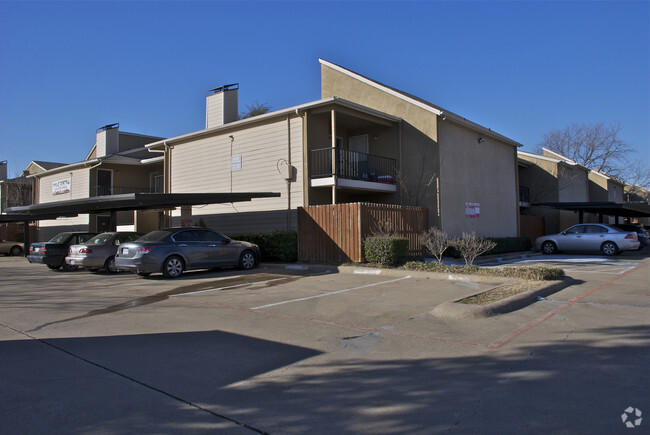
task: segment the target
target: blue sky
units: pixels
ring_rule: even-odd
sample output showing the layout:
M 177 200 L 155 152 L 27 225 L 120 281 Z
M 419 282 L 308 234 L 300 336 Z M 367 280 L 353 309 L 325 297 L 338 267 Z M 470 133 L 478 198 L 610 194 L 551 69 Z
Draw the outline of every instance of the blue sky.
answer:
M 320 99 L 320 57 L 431 102 L 523 143 L 525 151 L 533 151 L 546 132 L 577 122 L 621 123 L 621 137 L 637 150 L 642 161 L 650 162 L 650 14 L 648 1 L 434 1 L 406 2 L 372 1 L 234 2 L 216 1 L 64 2 L 0 1 L 0 160 L 8 160 L 9 176 L 17 176 L 32 159 L 68 163 L 82 160 L 94 142 L 96 128 L 119 121 L 121 131 L 170 137 L 204 128 L 205 91 L 224 84 L 240 83 L 240 111 L 257 100 L 279 109 Z

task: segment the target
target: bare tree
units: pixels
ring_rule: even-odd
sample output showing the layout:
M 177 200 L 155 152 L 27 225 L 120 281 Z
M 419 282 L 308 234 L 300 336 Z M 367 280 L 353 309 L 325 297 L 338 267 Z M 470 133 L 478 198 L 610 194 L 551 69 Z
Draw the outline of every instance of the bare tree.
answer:
M 487 239 L 478 238 L 474 232 L 470 233 L 463 232 L 461 239 L 455 239 L 450 243 L 454 247 L 461 253 L 467 265 L 472 265 L 475 259 L 480 255 L 487 252 L 496 247 L 496 243 Z
M 267 103 L 259 103 L 256 101 L 252 104 L 246 106 L 247 110 L 244 112 L 240 113 L 240 119 L 244 119 L 263 114 L 268 113 L 273 108 Z
M 628 156 L 633 150 L 629 145 L 618 137 L 621 130 L 620 123 L 608 125 L 602 122 L 591 124 L 573 124 L 558 130 L 554 130 L 544 135 L 543 140 L 538 146 L 539 150 L 546 148 L 562 155 L 588 168 L 614 176 L 620 177 L 622 173 L 622 167 L 626 163 Z
M 437 259 L 439 263 L 442 262 L 442 258 L 443 254 L 450 245 L 448 235 L 436 227 L 432 227 L 428 230 L 423 232 L 418 236 L 420 241 L 427 249 Z

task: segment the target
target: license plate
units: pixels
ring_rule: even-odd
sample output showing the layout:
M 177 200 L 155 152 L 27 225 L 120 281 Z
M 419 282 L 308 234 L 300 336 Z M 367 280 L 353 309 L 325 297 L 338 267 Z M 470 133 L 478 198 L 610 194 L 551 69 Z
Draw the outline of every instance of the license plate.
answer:
M 123 248 L 122 251 L 122 255 L 128 255 L 129 251 L 128 248 Z

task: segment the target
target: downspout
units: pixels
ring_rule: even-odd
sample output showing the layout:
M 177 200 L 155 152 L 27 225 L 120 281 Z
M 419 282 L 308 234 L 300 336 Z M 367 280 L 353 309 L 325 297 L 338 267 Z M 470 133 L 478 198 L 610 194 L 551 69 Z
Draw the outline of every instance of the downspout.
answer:
M 287 186 L 287 230 L 290 230 L 291 226 L 291 183 L 293 172 L 292 168 L 291 151 L 291 116 L 289 113 L 287 116 L 287 149 L 288 171 L 286 180 Z
M 164 177 L 163 190 L 164 194 L 171 193 L 172 184 L 171 186 L 171 152 L 173 148 L 167 141 L 163 141 L 164 153 L 163 178 Z M 159 212 L 159 220 L 158 224 L 159 228 L 169 226 L 170 222 L 171 211 L 167 210 L 163 212 Z

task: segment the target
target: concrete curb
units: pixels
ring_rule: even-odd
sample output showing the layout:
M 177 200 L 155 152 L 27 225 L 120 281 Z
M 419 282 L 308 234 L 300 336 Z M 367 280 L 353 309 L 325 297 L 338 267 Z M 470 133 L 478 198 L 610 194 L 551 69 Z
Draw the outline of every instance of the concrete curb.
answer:
M 456 300 L 445 302 L 435 307 L 430 313 L 436 317 L 456 319 L 476 319 L 485 318 L 518 310 L 527 306 L 537 301 L 539 297 L 545 297 L 563 289 L 573 284 L 574 280 L 568 277 L 562 280 L 545 282 L 538 287 L 486 305 L 466 304 L 458 303 L 459 300 L 465 299 L 465 297 Z

